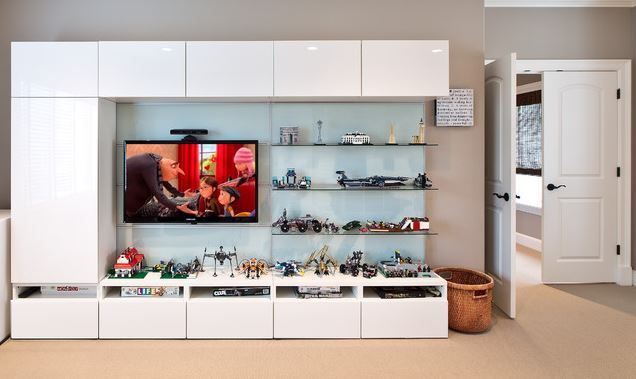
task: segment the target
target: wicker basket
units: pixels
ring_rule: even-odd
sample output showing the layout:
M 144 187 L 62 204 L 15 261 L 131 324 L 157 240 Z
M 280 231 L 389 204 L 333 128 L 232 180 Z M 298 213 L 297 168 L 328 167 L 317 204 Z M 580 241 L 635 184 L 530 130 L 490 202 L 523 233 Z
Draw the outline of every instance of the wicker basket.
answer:
M 491 322 L 491 313 L 492 291 L 494 284 L 493 278 L 483 273 L 467 269 L 443 267 L 433 271 L 448 281 L 449 327 L 454 330 L 463 332 L 472 333 L 482 332 L 489 329 Z

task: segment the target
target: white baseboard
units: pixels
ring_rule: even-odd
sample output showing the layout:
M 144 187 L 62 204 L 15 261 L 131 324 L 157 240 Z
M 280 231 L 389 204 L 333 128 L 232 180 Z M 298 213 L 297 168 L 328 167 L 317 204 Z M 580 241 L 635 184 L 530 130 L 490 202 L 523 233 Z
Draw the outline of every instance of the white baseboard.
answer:
M 636 286 L 636 270 L 634 270 L 633 273 L 633 281 L 632 279 L 633 286 Z
M 542 242 L 541 240 L 518 232 L 516 234 L 516 242 L 521 245 L 537 251 L 542 252 Z

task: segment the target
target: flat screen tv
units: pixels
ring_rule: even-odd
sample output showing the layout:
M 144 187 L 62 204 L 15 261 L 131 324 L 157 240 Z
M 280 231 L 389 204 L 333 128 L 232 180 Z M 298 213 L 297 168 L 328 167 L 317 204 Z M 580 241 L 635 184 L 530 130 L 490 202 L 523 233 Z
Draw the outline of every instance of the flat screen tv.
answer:
M 258 223 L 258 192 L 257 183 L 258 141 L 252 140 L 235 141 L 125 141 L 124 150 L 125 167 L 124 202 L 124 223 Z

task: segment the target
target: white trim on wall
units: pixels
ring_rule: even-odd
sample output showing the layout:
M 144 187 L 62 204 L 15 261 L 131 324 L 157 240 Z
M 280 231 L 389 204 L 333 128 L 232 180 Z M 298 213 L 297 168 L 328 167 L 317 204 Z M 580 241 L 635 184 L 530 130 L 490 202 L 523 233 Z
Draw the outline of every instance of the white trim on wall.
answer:
M 542 215 L 542 208 L 540 208 L 523 204 L 517 202 L 517 211 L 519 211 L 525 213 L 536 215 L 541 217 Z
M 538 7 L 542 8 L 547 7 L 636 7 L 636 0 L 485 0 L 485 7 Z
M 518 244 L 539 252 L 542 252 L 542 240 L 533 237 L 517 232 L 516 233 L 516 241 Z

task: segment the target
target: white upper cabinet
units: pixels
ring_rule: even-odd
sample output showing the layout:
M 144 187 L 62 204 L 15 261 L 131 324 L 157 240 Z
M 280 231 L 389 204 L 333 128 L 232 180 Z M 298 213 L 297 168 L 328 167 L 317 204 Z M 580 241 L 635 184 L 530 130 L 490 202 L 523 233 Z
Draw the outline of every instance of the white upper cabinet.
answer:
M 361 96 L 361 41 L 274 41 L 274 95 L 280 97 L 291 96 Z
M 381 41 L 362 41 L 362 96 L 447 96 L 449 87 L 449 48 L 448 41 L 423 41 L 419 40 L 389 41 Z
M 99 97 L 185 97 L 185 42 L 180 42 L 99 42 Z
M 188 42 L 187 43 L 187 97 L 273 97 L 273 41 L 262 41 L 228 42 L 224 41 L 204 42 Z
M 98 46 L 97 42 L 11 42 L 11 97 L 96 97 L 98 93 Z

